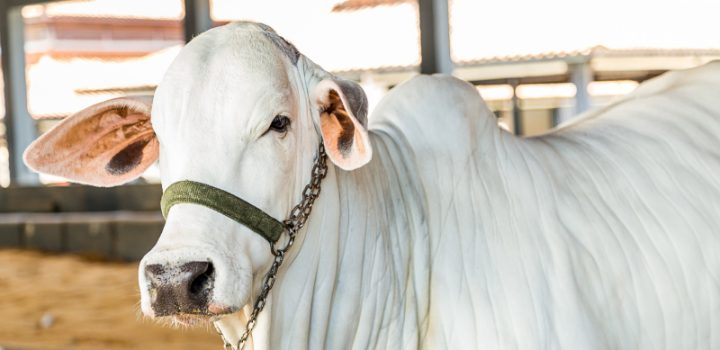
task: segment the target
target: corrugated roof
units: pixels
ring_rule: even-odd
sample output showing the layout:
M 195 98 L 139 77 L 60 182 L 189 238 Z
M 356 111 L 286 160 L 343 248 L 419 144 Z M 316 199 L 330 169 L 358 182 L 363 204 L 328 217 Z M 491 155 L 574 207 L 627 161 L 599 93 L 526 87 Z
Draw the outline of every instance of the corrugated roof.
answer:
M 485 57 L 471 60 L 467 60 L 455 62 L 457 66 L 470 66 L 494 64 L 526 62 L 533 62 L 554 60 L 575 61 L 583 61 L 598 57 L 648 57 L 661 56 L 665 57 L 684 56 L 720 56 L 720 48 L 715 49 L 701 48 L 684 48 L 672 49 L 666 48 L 662 49 L 652 48 L 625 48 L 619 49 L 609 48 L 602 46 L 596 46 L 591 48 L 578 50 L 541 52 L 521 55 L 512 55 Z

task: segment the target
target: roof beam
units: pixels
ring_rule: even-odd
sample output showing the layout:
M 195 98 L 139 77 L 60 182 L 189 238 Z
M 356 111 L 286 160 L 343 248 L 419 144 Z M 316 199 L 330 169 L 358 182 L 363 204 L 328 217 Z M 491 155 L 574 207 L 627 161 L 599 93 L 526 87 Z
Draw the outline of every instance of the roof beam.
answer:
M 523 135 L 522 110 L 521 103 L 519 98 L 517 94 L 517 90 L 519 83 L 518 79 L 511 79 L 510 82 L 513 92 L 511 100 L 512 108 L 513 132 L 516 135 Z
M 210 0 L 184 0 L 185 10 L 185 15 L 183 23 L 185 43 L 189 42 L 196 36 L 212 28 L 213 26 L 213 22 L 211 16 Z
M 450 51 L 448 0 L 419 0 L 419 10 L 421 45 L 421 62 L 420 69 L 422 74 L 432 74 L 437 73 L 452 74 L 453 66 Z
M 10 7 L 6 4 L 0 4 L 0 45 L 4 88 L 5 110 L 4 122 L 6 127 L 6 136 L 9 158 L 10 181 L 12 185 L 31 185 L 39 183 L 37 175 L 28 169 L 23 162 L 22 157 L 23 152 L 36 136 L 36 130 L 34 122 L 29 113 L 27 107 L 26 71 L 24 43 L 24 24 L 22 14 L 22 7 Z

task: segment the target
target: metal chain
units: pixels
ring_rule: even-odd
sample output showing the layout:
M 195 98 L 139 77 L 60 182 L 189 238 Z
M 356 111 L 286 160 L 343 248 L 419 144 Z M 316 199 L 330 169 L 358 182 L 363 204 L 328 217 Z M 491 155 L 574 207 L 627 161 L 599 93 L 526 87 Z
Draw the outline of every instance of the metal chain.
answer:
M 279 268 L 284 261 L 285 255 L 294 243 L 297 234 L 304 226 L 312 210 L 314 202 L 318 198 L 321 189 L 320 184 L 327 174 L 326 153 L 322 141 L 318 148 L 318 154 L 312 169 L 311 178 L 310 183 L 306 185 L 302 193 L 302 200 L 292 209 L 288 218 L 282 222 L 285 224 L 288 240 L 282 248 L 276 248 L 274 244 L 271 244 L 271 251 L 274 256 L 274 260 L 269 270 L 264 279 L 262 288 L 253 306 L 253 310 L 246 324 L 246 329 L 234 348 L 225 338 L 216 326 L 216 329 L 221 336 L 224 343 L 224 350 L 243 350 L 256 324 L 257 318 L 260 312 L 264 309 L 268 295 L 275 282 Z

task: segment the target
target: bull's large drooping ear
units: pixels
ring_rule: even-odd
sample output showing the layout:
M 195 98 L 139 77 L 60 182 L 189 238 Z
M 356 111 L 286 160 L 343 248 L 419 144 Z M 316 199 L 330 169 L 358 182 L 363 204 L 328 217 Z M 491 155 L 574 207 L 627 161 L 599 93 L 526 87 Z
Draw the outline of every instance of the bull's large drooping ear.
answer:
M 159 145 L 151 125 L 150 118 L 152 96 L 139 96 L 109 100 L 89 107 L 65 119 L 30 145 L 25 152 L 24 157 L 25 162 L 32 170 L 63 177 L 75 182 L 98 186 L 115 186 L 137 178 L 158 158 Z
M 372 156 L 372 150 L 366 129 L 367 121 L 368 105 L 366 95 L 360 86 L 353 82 L 337 78 L 329 78 L 321 81 L 316 87 L 314 96 L 320 112 L 320 127 L 323 140 L 328 156 L 336 165 L 345 170 L 352 170 L 360 167 L 369 162 Z

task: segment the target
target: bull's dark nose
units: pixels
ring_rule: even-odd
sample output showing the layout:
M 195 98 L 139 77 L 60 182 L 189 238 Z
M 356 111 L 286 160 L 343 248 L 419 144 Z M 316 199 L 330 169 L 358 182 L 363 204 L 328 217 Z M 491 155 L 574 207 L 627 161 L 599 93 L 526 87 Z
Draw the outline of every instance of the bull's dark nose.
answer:
M 145 269 L 145 275 L 150 285 L 151 306 L 156 316 L 166 316 L 180 314 L 197 314 L 204 315 L 208 314 L 208 302 L 211 297 L 215 275 L 212 263 L 208 262 L 189 262 L 176 266 L 170 266 L 155 264 L 147 265 Z

